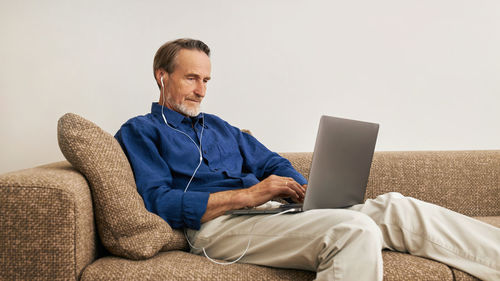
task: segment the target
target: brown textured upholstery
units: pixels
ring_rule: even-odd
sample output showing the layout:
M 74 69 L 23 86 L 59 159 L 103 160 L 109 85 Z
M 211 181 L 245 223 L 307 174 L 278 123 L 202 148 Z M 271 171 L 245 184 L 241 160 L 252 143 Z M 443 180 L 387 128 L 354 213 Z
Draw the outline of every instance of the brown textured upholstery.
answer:
M 453 280 L 453 275 L 449 267 L 441 263 L 432 260 L 397 252 L 387 251 L 383 251 L 384 271 L 384 281 L 406 281 L 421 280 L 432 281 Z
M 469 274 L 454 268 L 451 268 L 453 275 L 455 281 L 480 281 L 480 279 L 476 278 L 473 276 Z
M 409 151 L 407 152 L 377 152 L 374 157 L 366 197 L 371 198 L 392 191 L 397 191 L 407 196 L 413 197 L 448 208 L 457 212 L 470 216 L 500 216 L 500 151 Z
M 212 263 L 205 258 L 178 251 L 172 251 L 167 253 L 161 253 L 153 258 L 145 261 L 133 261 L 115 257 L 107 257 L 100 259 L 87 268 L 82 277 L 82 281 L 113 280 L 229 280 L 312 280 L 316 275 L 312 272 L 293 270 L 284 270 L 245 264 L 237 264 L 229 266 L 219 266 Z M 447 266 L 435 261 L 402 253 L 383 251 L 384 265 L 384 280 L 389 281 L 418 280 L 435 281 L 453 280 L 454 272 Z M 464 280 L 478 280 L 465 273 L 455 270 L 455 274 L 473 279 Z M 181 266 L 189 263 L 188 267 Z
M 118 194 L 135 201 L 137 196 L 128 194 L 132 189 L 127 183 L 125 190 L 103 189 L 99 195 L 94 189 L 92 195 L 85 177 L 66 162 L 62 162 L 26 170 L 0 175 L 0 280 L 311 280 L 315 273 L 304 271 L 275 269 L 253 265 L 239 264 L 232 266 L 220 266 L 211 263 L 204 258 L 181 251 L 161 252 L 146 260 L 134 260 L 112 256 L 98 257 L 94 217 L 97 213 L 98 201 L 97 196 L 120 198 Z M 368 185 L 367 198 L 389 191 L 395 191 L 446 206 L 460 212 L 474 216 L 487 223 L 500 227 L 499 151 L 443 151 L 439 152 L 376 152 Z M 384 280 L 479 280 L 467 274 L 434 261 L 401 253 L 384 251 Z M 123 171 L 116 173 L 113 169 L 122 169 L 120 155 L 113 154 L 117 144 L 100 144 L 100 132 L 92 126 L 86 132 L 92 136 L 87 141 L 98 144 L 92 153 L 97 153 L 93 166 L 100 166 L 106 157 L 115 157 L 111 174 L 122 178 L 131 176 Z M 285 153 L 294 166 L 307 177 L 312 153 Z M 92 172 L 86 176 L 93 186 L 109 175 L 109 171 Z
M 409 151 L 407 152 L 375 152 L 365 197 L 372 198 L 384 193 L 396 191 L 405 195 L 442 206 L 469 216 L 500 216 L 500 151 Z M 284 157 L 288 158 L 299 172 L 308 177 L 312 155 L 312 153 L 281 153 Z
M 9 173 L 0 176 L 0 280 L 60 280 L 77 279 L 84 267 L 96 259 L 96 239 L 91 194 L 85 178 L 66 161 L 38 167 Z
M 186 248 L 185 238 L 180 231 L 173 231 L 165 221 L 145 208 L 144 203 L 137 191 L 133 174 L 129 163 L 118 142 L 109 134 L 93 123 L 75 114 L 68 113 L 61 117 L 58 124 L 58 137 L 60 149 L 71 164 L 79 170 L 88 179 L 92 191 L 96 222 L 101 240 L 106 248 L 115 255 L 133 259 L 142 259 L 152 257 L 161 250 L 173 250 Z
M 286 270 L 247 264 L 219 265 L 212 263 L 204 257 L 180 251 L 172 251 L 168 252 L 162 252 L 149 260 L 134 261 L 116 257 L 107 257 L 99 259 L 87 268 L 82 277 L 82 281 L 118 280 L 122 281 L 149 280 L 226 280 L 230 281 L 237 280 L 311 280 L 315 277 L 315 273 L 298 270 Z
M 179 251 L 162 252 L 149 260 L 136 261 L 110 256 L 99 259 L 87 268 L 82 276 L 81 281 L 114 280 L 207 280 L 313 280 L 316 273 L 300 270 L 288 270 L 265 267 L 247 264 L 236 264 L 228 266 L 220 266 L 210 262 L 206 258 Z M 480 280 L 468 274 L 435 261 L 402 253 L 387 251 L 383 251 L 384 269 L 384 281 L 403 281 L 424 280 L 428 281 L 463 280 Z

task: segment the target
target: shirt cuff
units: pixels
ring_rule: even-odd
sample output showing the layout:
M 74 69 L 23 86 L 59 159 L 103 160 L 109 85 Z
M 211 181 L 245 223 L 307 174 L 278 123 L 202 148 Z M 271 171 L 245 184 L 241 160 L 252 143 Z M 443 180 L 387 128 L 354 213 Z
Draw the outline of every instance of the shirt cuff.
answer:
M 184 192 L 182 201 L 183 207 L 183 220 L 186 226 L 187 227 L 192 229 L 199 230 L 201 226 L 201 219 L 206 211 L 208 200 L 210 193 L 208 192 Z

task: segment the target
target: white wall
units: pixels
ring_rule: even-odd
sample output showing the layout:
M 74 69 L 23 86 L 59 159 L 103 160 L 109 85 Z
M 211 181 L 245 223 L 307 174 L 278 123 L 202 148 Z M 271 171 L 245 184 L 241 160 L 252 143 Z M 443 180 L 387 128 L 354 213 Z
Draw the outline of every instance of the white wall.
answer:
M 271 149 L 277 151 L 312 151 L 319 117 L 324 114 L 378 122 L 382 125 L 376 150 L 500 149 L 500 2 L 496 0 L 436 0 L 270 1 L 134 1 L 0 0 L 0 173 L 64 159 L 57 146 L 56 125 L 58 118 L 66 112 L 74 112 L 91 120 L 113 134 L 127 118 L 149 112 L 150 103 L 159 97 L 152 75 L 153 54 L 163 42 L 180 37 L 202 38 L 212 49 L 212 77 L 203 110 L 220 116 L 234 125 L 252 130 L 257 137 Z

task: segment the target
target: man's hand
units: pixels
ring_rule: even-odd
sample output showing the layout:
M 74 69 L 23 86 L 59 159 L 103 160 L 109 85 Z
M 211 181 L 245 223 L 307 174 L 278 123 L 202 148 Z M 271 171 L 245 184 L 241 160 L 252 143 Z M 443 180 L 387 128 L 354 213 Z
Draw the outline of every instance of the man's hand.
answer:
M 295 202 L 299 203 L 303 202 L 305 195 L 307 185 L 302 186 L 296 182 L 293 178 L 272 175 L 267 178 L 259 183 L 245 190 L 247 197 L 247 203 L 246 207 L 251 207 L 260 205 L 276 197 L 285 198 L 291 198 Z
M 246 207 L 252 207 L 260 205 L 276 197 L 286 198 L 290 198 L 295 202 L 299 203 L 303 202 L 307 186 L 298 184 L 293 178 L 272 175 L 259 183 L 249 188 L 245 189 L 225 191 L 210 194 L 206 211 L 201 220 L 203 223 L 222 215 L 226 211 L 233 209 L 238 209 Z
M 292 197 L 291 200 L 295 202 L 296 203 L 303 203 L 303 202 L 305 198 L 305 194 L 307 191 L 307 184 L 305 184 L 301 186 L 303 188 L 304 192 L 304 198 L 303 196 L 302 200 L 298 200 Z

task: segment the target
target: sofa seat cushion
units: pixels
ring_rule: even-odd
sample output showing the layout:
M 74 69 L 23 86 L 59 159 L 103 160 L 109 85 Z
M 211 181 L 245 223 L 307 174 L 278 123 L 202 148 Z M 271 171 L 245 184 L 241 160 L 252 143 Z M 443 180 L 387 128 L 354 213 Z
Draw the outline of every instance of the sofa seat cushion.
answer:
M 146 260 L 135 261 L 111 256 L 100 258 L 86 268 L 80 281 L 121 280 L 123 281 L 132 280 L 223 280 L 313 280 L 315 276 L 313 272 L 298 270 L 279 269 L 248 264 L 219 265 L 211 262 L 205 257 L 196 255 L 181 251 L 171 251 L 167 252 L 161 252 L 154 257 Z
M 384 269 L 384 281 L 425 280 L 429 281 L 434 280 L 438 281 L 453 280 L 453 274 L 451 270 L 447 265 L 428 259 L 404 253 L 389 251 L 383 251 Z
M 214 264 L 204 257 L 181 251 L 161 252 L 154 257 L 146 260 L 137 261 L 111 256 L 100 258 L 86 268 L 80 281 L 115 280 L 244 280 L 313 280 L 315 276 L 314 272 L 298 270 L 280 269 L 247 264 L 235 264 L 226 266 Z M 473 277 L 456 269 L 452 269 L 441 263 L 431 260 L 403 253 L 388 251 L 383 251 L 384 267 L 384 280 L 388 281 L 415 280 L 434 280 L 439 281 L 454 280 L 454 274 L 461 276 L 465 280 L 478 280 Z
M 316 273 L 306 271 L 279 269 L 246 264 L 237 264 L 226 266 L 218 265 L 211 262 L 204 257 L 181 251 L 171 251 L 169 252 L 161 252 L 151 259 L 136 261 L 110 256 L 101 258 L 86 268 L 82 276 L 82 281 L 99 280 L 230 280 L 313 280 Z M 415 280 L 438 280 L 477 281 L 478 279 L 464 272 L 433 260 L 392 251 L 383 251 L 384 269 L 384 280 L 388 281 Z M 498 227 L 500 226 L 500 216 L 490 216 L 486 217 L 476 217 L 477 219 Z
M 134 259 L 142 259 L 151 257 L 160 251 L 183 249 L 187 246 L 184 236 L 181 231 L 175 231 L 160 217 L 150 212 L 146 209 L 143 201 L 137 190 L 133 173 L 128 161 L 121 147 L 114 137 L 100 128 L 95 124 L 75 114 L 68 113 L 59 119 L 58 126 L 58 139 L 60 148 L 67 160 L 87 178 L 92 192 L 92 197 L 95 210 L 95 218 L 100 238 L 106 249 L 114 255 Z

